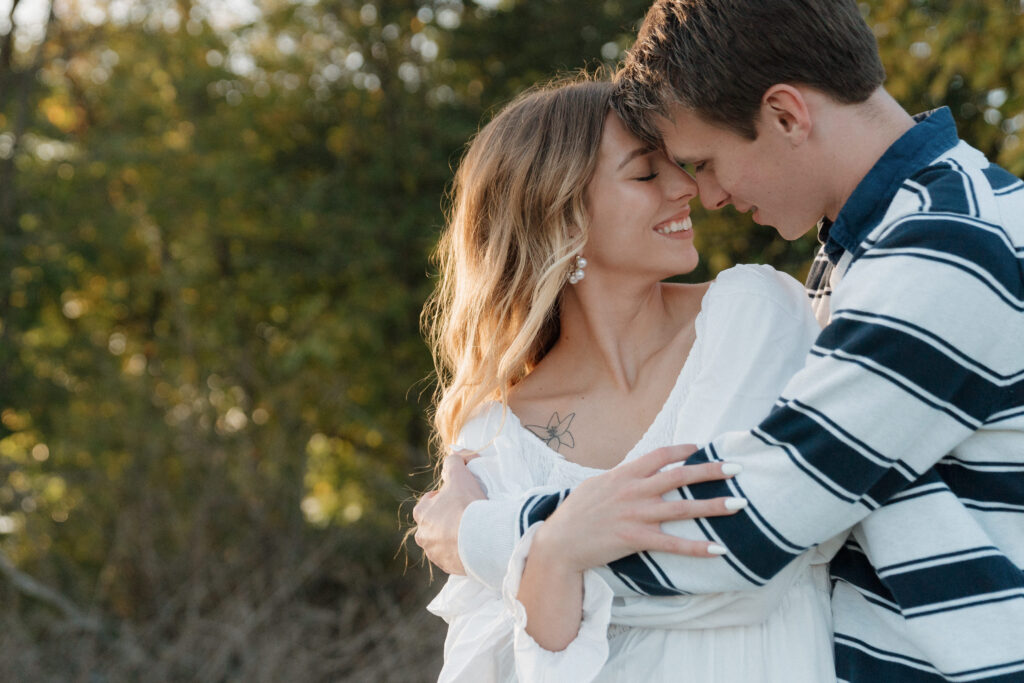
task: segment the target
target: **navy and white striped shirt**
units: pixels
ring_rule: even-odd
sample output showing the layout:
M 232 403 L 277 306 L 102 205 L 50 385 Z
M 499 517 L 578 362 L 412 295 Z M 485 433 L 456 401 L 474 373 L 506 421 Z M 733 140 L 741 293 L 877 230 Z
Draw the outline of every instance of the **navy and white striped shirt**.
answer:
M 818 311 L 825 301 L 842 345 L 817 344 L 813 353 L 865 364 L 864 369 L 885 379 L 919 409 L 937 415 L 930 421 L 949 431 L 952 443 L 958 430 L 968 436 L 948 450 L 925 452 L 926 436 L 916 459 L 889 450 L 890 457 L 934 465 L 923 476 L 891 498 L 854 528 L 850 540 L 833 561 L 836 664 L 840 681 L 1024 681 L 1024 412 L 1024 184 L 957 139 L 951 115 L 945 108 L 924 119 L 898 143 L 863 181 L 832 226 L 823 226 L 824 245 L 808 277 L 808 292 Z M 907 282 L 914 292 L 934 288 L 938 310 L 916 312 L 914 300 L 862 307 L 861 302 L 885 295 L 881 284 L 892 280 L 889 297 L 901 297 Z M 880 325 L 889 354 L 874 349 L 844 357 L 855 345 L 850 339 L 875 325 Z M 849 263 L 841 280 L 832 274 L 845 258 Z M 900 268 L 912 269 L 912 274 L 893 277 Z M 834 285 L 839 299 L 827 305 Z M 924 426 L 911 424 L 906 428 L 920 434 Z M 962 317 L 953 313 L 976 308 Z
M 829 308 L 829 321 L 813 347 L 805 368 L 791 379 L 770 415 L 752 431 L 723 435 L 688 459 L 688 464 L 721 460 L 743 463 L 744 471 L 732 480 L 700 484 L 677 492 L 683 498 L 746 497 L 751 505 L 734 516 L 697 520 L 703 535 L 730 548 L 720 562 L 643 552 L 612 563 L 611 568 L 642 593 L 657 595 L 738 590 L 765 584 L 798 554 L 853 526 L 850 540 L 832 562 L 837 676 L 850 683 L 920 681 L 1024 681 L 1024 182 L 988 162 L 981 153 L 958 140 L 950 111 L 941 109 L 924 118 L 892 146 L 857 187 L 834 222 L 808 282 L 813 302 Z M 502 526 L 483 501 L 469 506 L 460 531 L 460 552 L 469 572 L 479 577 L 487 572 L 470 546 L 494 548 Z M 566 493 L 532 496 L 518 504 L 516 534 L 551 513 Z M 493 535 L 485 541 L 473 529 Z

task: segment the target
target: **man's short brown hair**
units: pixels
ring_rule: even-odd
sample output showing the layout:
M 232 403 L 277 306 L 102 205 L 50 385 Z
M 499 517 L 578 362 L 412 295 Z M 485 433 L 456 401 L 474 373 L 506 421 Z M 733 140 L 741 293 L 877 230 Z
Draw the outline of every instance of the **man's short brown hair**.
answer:
M 654 115 L 666 116 L 670 105 L 683 105 L 703 118 L 753 140 L 757 136 L 756 121 L 763 93 L 774 84 L 785 83 L 812 86 L 842 103 L 858 103 L 867 99 L 886 79 L 874 36 L 864 20 L 854 0 L 657 0 L 648 12 L 617 81 L 615 107 L 630 128 L 650 143 L 658 139 Z

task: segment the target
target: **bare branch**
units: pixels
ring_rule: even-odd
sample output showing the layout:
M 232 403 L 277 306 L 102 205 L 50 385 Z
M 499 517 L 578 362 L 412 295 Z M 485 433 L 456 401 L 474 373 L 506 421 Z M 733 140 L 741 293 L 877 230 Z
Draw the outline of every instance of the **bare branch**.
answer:
M 74 625 L 84 630 L 91 631 L 96 631 L 100 628 L 97 620 L 84 614 L 72 601 L 27 574 L 17 569 L 4 553 L 0 550 L 0 574 L 4 575 L 15 589 L 25 595 L 45 603 L 59 610 Z

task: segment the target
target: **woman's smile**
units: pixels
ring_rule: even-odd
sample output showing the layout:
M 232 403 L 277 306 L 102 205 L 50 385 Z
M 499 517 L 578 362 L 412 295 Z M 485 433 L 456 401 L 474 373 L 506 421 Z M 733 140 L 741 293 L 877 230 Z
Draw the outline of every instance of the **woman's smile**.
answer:
M 677 217 L 661 223 L 654 227 L 654 231 L 664 236 L 687 237 L 692 237 L 692 222 L 688 214 L 682 217 Z

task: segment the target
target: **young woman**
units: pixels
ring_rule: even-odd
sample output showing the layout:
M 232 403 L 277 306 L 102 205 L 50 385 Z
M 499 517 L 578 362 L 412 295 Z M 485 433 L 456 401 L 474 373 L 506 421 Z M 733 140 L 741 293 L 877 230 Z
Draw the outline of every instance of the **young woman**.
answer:
M 789 376 L 799 368 L 818 329 L 799 283 L 765 266 L 739 266 L 721 273 L 713 283 L 673 284 L 663 280 L 697 267 L 689 203 L 697 195 L 694 179 L 627 131 L 611 107 L 612 84 L 583 78 L 533 90 L 506 107 L 475 137 L 456 174 L 450 220 L 439 245 L 440 282 L 423 315 L 440 378 L 433 423 L 439 444 L 481 454 L 468 464 L 491 498 L 520 498 L 526 491 L 583 487 L 589 477 L 670 443 L 706 443 L 715 435 L 752 426 L 769 410 Z M 597 510 L 580 510 L 571 497 L 555 514 L 525 532 L 499 588 L 470 577 L 452 577 L 428 609 L 449 621 L 442 681 L 778 681 L 816 683 L 833 680 L 825 549 L 806 553 L 766 587 L 736 594 L 680 595 L 671 589 L 671 557 L 643 554 L 664 590 L 652 591 L 626 581 L 606 564 L 616 559 Z M 737 498 L 709 502 L 708 514 L 732 514 L 745 502 Z M 702 553 L 712 558 L 726 549 L 711 545 Z

